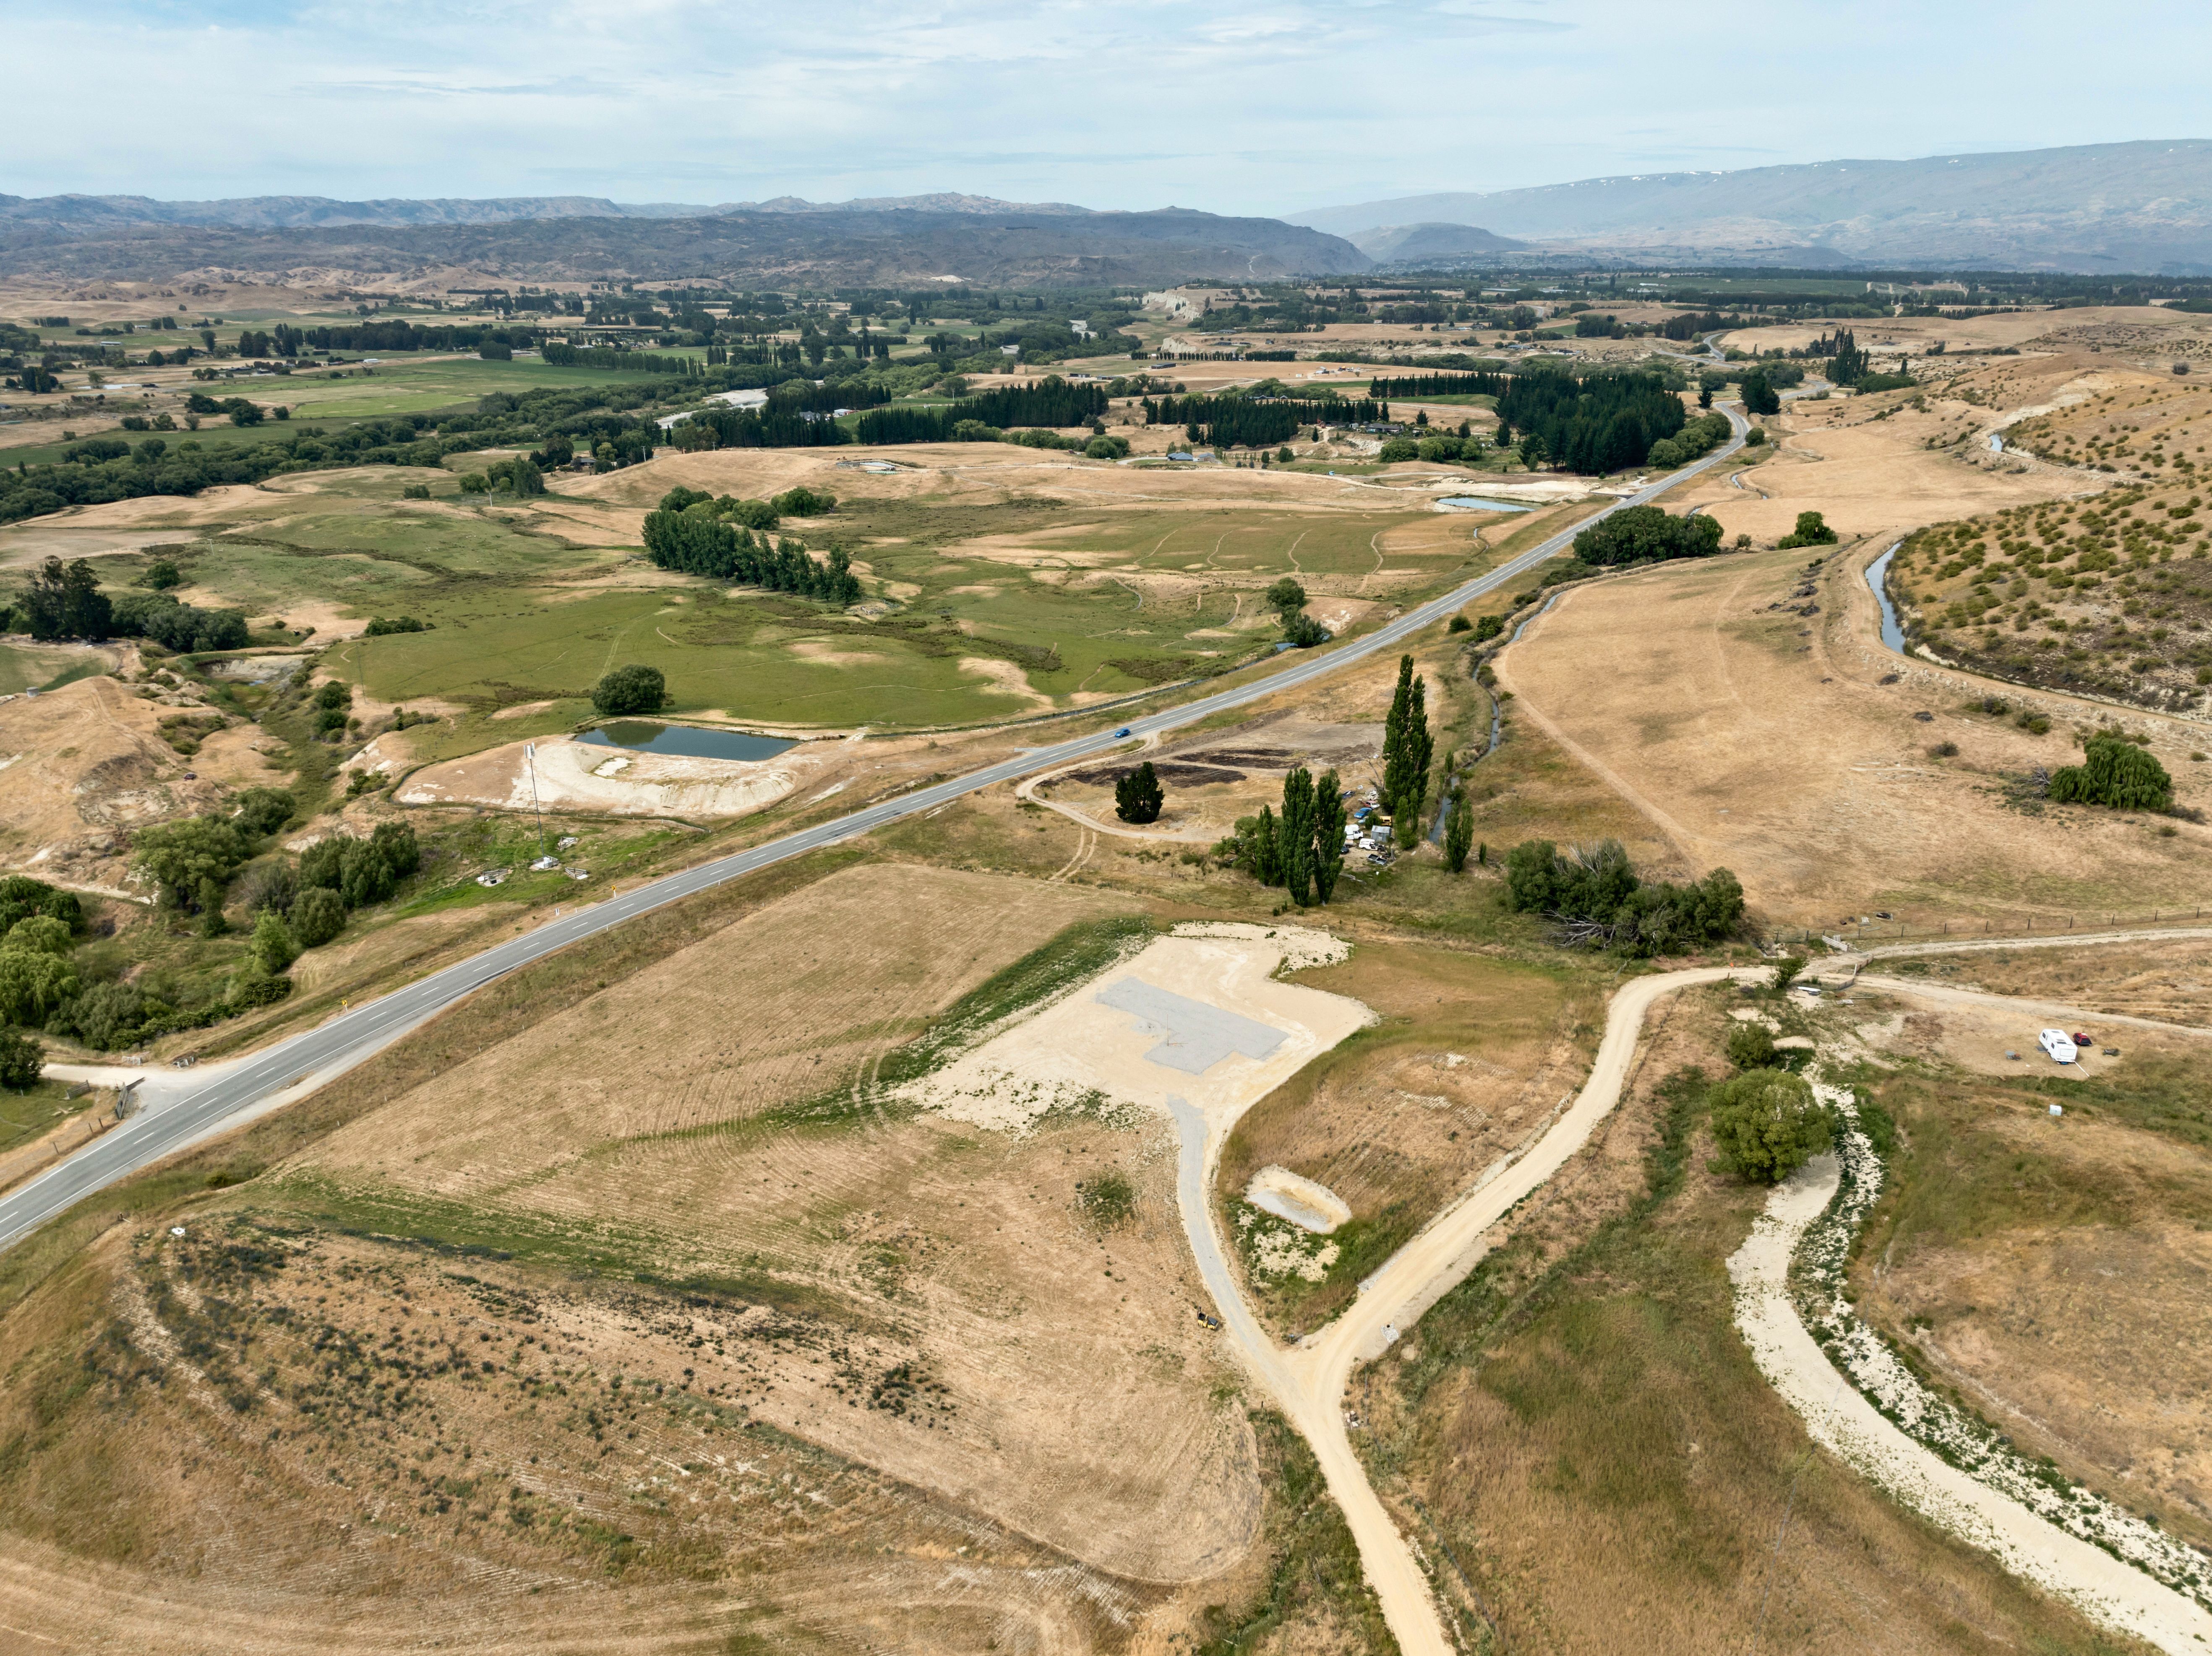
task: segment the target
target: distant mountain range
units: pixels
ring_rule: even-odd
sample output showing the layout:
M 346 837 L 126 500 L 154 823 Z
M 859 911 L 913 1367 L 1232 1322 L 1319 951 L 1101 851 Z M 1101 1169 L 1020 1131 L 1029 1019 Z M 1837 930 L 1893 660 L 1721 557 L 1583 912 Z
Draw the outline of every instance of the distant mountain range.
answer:
M 1439 224 L 1474 227 L 1562 252 L 1711 263 L 1827 264 L 2212 275 L 2212 141 L 2179 139 L 1899 161 L 1840 161 L 1723 172 L 1639 174 L 1489 193 L 1443 193 L 1382 200 L 1285 215 L 1286 221 L 1348 237 L 1379 260 L 1442 256 L 1383 248 L 1391 226 L 1432 233 Z
M 347 201 L 302 195 L 173 203 L 132 196 L 0 197 L 0 274 L 68 280 L 161 280 L 216 270 L 246 279 L 340 282 L 470 270 L 521 282 L 709 276 L 769 284 L 903 285 L 950 279 L 984 285 L 1164 285 L 1503 263 L 1529 255 L 1681 264 L 2033 270 L 2212 275 L 2212 140 L 2176 140 L 1904 161 L 1842 161 L 1724 172 L 1632 174 L 1516 191 L 1413 196 L 1270 218 L 1224 216 L 1180 209 L 1109 213 L 1060 202 L 1021 203 L 954 192 L 818 203 L 793 197 L 714 205 L 628 203 L 580 196 Z
M 764 284 L 908 286 L 951 280 L 985 286 L 1121 286 L 1363 273 L 1373 262 L 1346 240 L 1269 218 L 1232 218 L 1181 209 L 1105 213 L 1062 204 L 1021 205 L 965 196 L 935 196 L 828 204 L 788 199 L 707 209 L 631 206 L 579 197 L 343 203 L 303 197 L 194 203 L 156 203 L 134 197 L 0 197 L 0 274 L 64 281 L 166 281 L 208 271 L 227 279 L 343 284 L 391 278 L 437 281 L 441 272 L 482 272 L 510 281 L 664 280 L 703 276 Z
M 1531 250 L 1529 243 L 1504 238 L 1474 226 L 1455 222 L 1428 221 L 1362 229 L 1346 238 L 1378 264 L 1418 264 L 1424 262 L 1447 261 Z
M 69 195 L 34 198 L 0 195 L 0 224 L 85 232 L 167 226 L 289 228 L 370 226 L 395 227 L 489 224 L 564 218 L 670 219 L 763 212 L 823 214 L 896 210 L 973 215 L 1085 215 L 1092 209 L 1065 203 L 1015 203 L 953 191 L 903 197 L 872 197 L 837 203 L 815 203 L 788 195 L 762 202 L 705 205 L 685 203 L 621 203 L 605 198 L 573 196 L 460 199 L 382 198 L 353 202 L 319 197 L 288 196 L 165 202 L 143 197 Z

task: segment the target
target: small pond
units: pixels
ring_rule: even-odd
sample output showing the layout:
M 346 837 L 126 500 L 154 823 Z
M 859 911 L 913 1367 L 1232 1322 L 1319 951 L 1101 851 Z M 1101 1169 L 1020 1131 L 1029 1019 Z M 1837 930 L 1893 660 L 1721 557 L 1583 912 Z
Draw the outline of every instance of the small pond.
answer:
M 1499 513 L 1525 513 L 1535 509 L 1528 504 L 1496 500 L 1480 496 L 1462 495 L 1441 498 L 1437 504 L 1453 510 Z
M 792 740 L 724 730 L 673 725 L 643 720 L 619 720 L 589 731 L 577 739 L 583 743 L 665 755 L 754 761 L 769 759 L 797 744 Z

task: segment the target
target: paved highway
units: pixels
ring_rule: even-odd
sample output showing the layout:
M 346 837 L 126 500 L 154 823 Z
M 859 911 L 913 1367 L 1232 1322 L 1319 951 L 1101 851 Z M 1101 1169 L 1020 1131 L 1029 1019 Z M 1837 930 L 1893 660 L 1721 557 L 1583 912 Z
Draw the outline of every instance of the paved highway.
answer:
M 996 783 L 1114 750 L 1127 739 L 1103 731 L 1025 752 L 961 777 L 913 791 L 842 817 L 668 876 L 544 925 L 232 1065 L 197 1091 L 138 1114 L 0 1201 L 0 1250 L 78 1201 L 205 1137 L 310 1076 L 324 1083 L 494 979 L 641 914 L 794 857 L 868 833 Z M 1298 652 L 1285 667 L 1242 685 L 1127 721 L 1133 738 L 1168 731 L 1330 675 L 1362 658 L 1391 648 L 1561 551 L 1591 518 L 1349 644 L 1319 652 Z M 1740 448 L 1748 424 L 1731 408 L 1732 438 L 1717 451 L 1606 509 L 1650 504 L 1663 491 L 1726 460 Z

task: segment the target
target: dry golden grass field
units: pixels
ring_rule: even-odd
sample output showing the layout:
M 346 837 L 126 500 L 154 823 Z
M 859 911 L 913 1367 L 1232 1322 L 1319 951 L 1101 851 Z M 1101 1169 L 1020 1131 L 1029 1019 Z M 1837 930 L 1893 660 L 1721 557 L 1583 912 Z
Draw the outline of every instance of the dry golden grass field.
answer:
M 1874 1095 L 1897 1118 L 1905 1149 L 1893 1160 L 1893 1186 L 1870 1223 L 1856 1272 L 1866 1312 L 1940 1380 L 2021 1447 L 2200 1546 L 2212 1543 L 2211 1342 L 2208 1342 L 2212 1177 L 2204 1071 L 2208 1039 L 2077 1018 L 2095 1034 L 2090 1056 L 2071 1071 L 2057 1071 L 2032 1045 L 2041 1016 L 1953 996 L 1932 982 L 1926 992 L 1883 992 L 1856 996 L 1854 1013 L 1887 1019 L 1873 1046 L 1897 1062 Z M 2012 987 L 2027 950 L 1989 974 Z M 2164 949 L 2168 967 L 2203 952 L 2177 942 Z M 2164 975 L 2139 959 L 2123 983 Z
M 2102 725 L 2109 709 L 2057 696 L 2038 698 L 2061 721 L 2039 736 L 1966 705 L 1987 692 L 1986 682 L 1905 661 L 1881 647 L 1862 568 L 1873 548 L 1833 552 L 1808 578 L 1808 561 L 1826 549 L 1753 553 L 1625 575 L 1565 593 L 1499 660 L 1500 682 L 1517 695 L 1513 705 L 1647 817 L 1689 866 L 1732 868 L 1755 907 L 1777 924 L 1826 927 L 1880 910 L 1933 923 L 2117 910 L 2134 913 L 2201 895 L 2202 827 L 2023 798 L 2027 773 L 2073 759 L 2075 730 Z M 2201 798 L 2206 781 L 2186 756 L 2202 737 L 2175 719 L 2139 719 L 2188 803 Z
M 655 1618 L 687 1631 L 663 1648 L 714 1648 L 735 1629 L 764 1638 L 966 1651 L 994 1636 L 1033 1648 L 1148 1647 L 1252 1593 L 1283 1544 L 1282 1445 L 1217 1355 L 1173 1213 L 1171 1140 L 1163 1125 L 1053 1116 L 1018 1138 L 853 1102 L 885 1053 L 969 988 L 1076 923 L 1096 927 L 1118 910 L 1097 893 L 878 864 L 809 885 L 474 1050 L 426 1052 L 424 1079 L 231 1192 L 191 1204 L 181 1235 L 120 1228 L 46 1278 L 8 1318 L 9 1552 L 4 1620 L 48 1638 L 92 1604 L 125 1626 L 147 1598 L 196 1606 L 185 1649 L 276 1648 L 304 1638 L 364 1650 L 394 1635 L 581 1639 L 577 1649 L 642 1649 Z
M 1985 950 L 1882 961 L 1878 968 L 1886 974 L 2006 996 L 2069 1004 L 2087 1010 L 2193 1026 L 2212 1026 L 2212 941 L 2198 936 L 2160 939 L 2152 937 L 2103 946 Z
M 1753 1647 L 1820 1653 L 2125 1649 L 1889 1501 L 1813 1447 L 1753 1366 L 1734 1328 L 1724 1260 L 1743 1240 L 1765 1194 L 1711 1168 L 1714 1149 L 1684 1069 L 1717 1077 L 1732 993 L 1708 990 L 1680 994 L 1652 1028 L 1627 1095 L 1591 1146 L 1509 1222 L 1509 1237 L 1414 1331 L 1352 1384 L 1369 1464 L 1402 1525 L 1426 1547 L 1448 1546 L 1456 1568 L 1444 1590 L 1471 1629 L 1492 1631 L 1495 1648 L 1597 1656 L 1625 1648 L 1679 1655 Z
M 1317 1463 L 1246 1384 L 1188 1253 L 1168 1121 L 1091 1092 L 1002 1128 L 957 1119 L 910 1082 L 1188 919 L 1279 922 L 1288 903 L 1215 852 L 1298 764 L 1376 782 L 1396 650 L 1110 758 L 973 794 L 855 842 L 666 908 L 501 980 L 315 1095 L 94 1200 L 0 1260 L 0 1628 L 30 1647 L 204 1653 L 916 1651 L 1323 1656 L 1389 1647 Z M 1791 404 L 1757 452 L 1675 492 L 1754 548 L 1573 585 L 1542 609 L 1528 575 L 1469 610 L 1529 622 L 1481 677 L 1468 634 L 1417 636 L 1438 773 L 1466 786 L 1480 852 L 1455 876 L 1425 836 L 1386 868 L 1352 859 L 1322 925 L 1349 958 L 1282 974 L 1376 1016 L 1250 1107 L 1221 1149 L 1215 1214 L 1262 1323 L 1285 1338 L 1322 1328 L 1404 1240 L 1544 1129 L 1586 1077 L 1612 987 L 1641 964 L 1560 949 L 1541 917 L 1507 912 L 1498 864 L 1517 841 L 1620 840 L 1649 877 L 1736 872 L 1753 925 L 1703 957 L 1747 959 L 1749 933 L 1871 917 L 1971 931 L 2202 902 L 2209 828 L 2196 820 L 2050 804 L 2034 780 L 2110 721 L 2144 736 L 2189 807 L 2209 808 L 2193 600 L 2170 589 L 2202 555 L 2197 441 L 2209 415 L 2166 364 L 2202 354 L 2205 320 L 2129 310 L 1863 325 L 1861 343 L 1914 358 L 1917 388 Z M 1164 468 L 1180 429 L 1117 426 L 1149 464 L 1125 466 L 1005 444 L 675 453 L 524 501 L 402 500 L 389 468 L 90 508 L 0 531 L 0 567 L 88 555 L 120 586 L 156 547 L 186 549 L 187 597 L 313 629 L 312 677 L 351 685 L 362 739 L 322 752 L 243 713 L 181 745 L 171 721 L 212 705 L 118 648 L 119 672 L 0 706 L 0 861 L 106 891 L 103 971 L 240 949 L 129 903 L 128 833 L 301 769 L 317 790 L 283 845 L 405 819 L 434 852 L 418 886 L 295 962 L 291 1000 L 160 1048 L 231 1051 L 544 919 L 580 889 L 534 857 L 526 740 L 592 895 L 957 774 L 1085 725 L 1021 725 L 1259 660 L 1277 622 L 1261 593 L 1288 573 L 1339 635 L 1373 626 L 1598 509 L 1583 479 L 1516 516 L 1432 510 L 1466 474 L 1443 465 Z M 1737 998 L 1686 991 L 1655 1011 L 1621 1107 L 1343 1400 L 1374 1484 L 1488 1651 L 2126 1651 L 1815 1451 L 1735 1335 L 1725 1270 L 1766 1195 L 1718 1169 L 1702 1105 Z M 2105 1012 L 2212 1024 L 2212 943 L 2179 939 L 1887 963 L 1923 987 L 1777 1018 L 1836 1042 L 1901 1124 L 1895 1182 L 1858 1266 L 1868 1313 L 2034 1453 L 2210 1543 L 2203 1056 L 2190 1037 L 2137 1031 L 2053 1090 L 2002 1055 L 2033 1019 L 1938 996 L 1969 986 Z M 638 550 L 643 517 L 674 484 L 758 499 L 804 483 L 839 505 L 787 531 L 847 544 L 884 601 L 836 614 L 653 570 Z M 569 736 L 604 664 L 665 646 L 691 718 L 826 737 L 740 773 L 690 761 L 618 769 Z M 1978 676 L 2051 616 L 2159 642 L 2178 701 L 2152 711 Z M 1942 549 L 2079 537 L 2092 492 L 2124 488 L 2148 555 L 2124 577 L 2016 593 Z M 1267 1167 L 1322 1184 L 1352 1214 L 1325 1244 L 1270 1227 L 1243 1196 Z M 1899 570 L 1943 645 L 1935 663 L 1885 649 L 1865 565 L 1915 534 Z M 1146 828 L 1115 819 L 1113 783 L 1140 757 L 1158 766 L 1167 810 Z M 1465 342 L 1394 325 L 1323 339 L 1414 349 Z M 1771 549 L 1806 509 L 1842 531 L 1838 546 Z M 438 620 L 429 634 L 362 635 L 410 604 Z M 1252 379 L 1248 364 L 1188 364 L 1194 391 Z M 1279 365 L 1360 387 L 1371 368 Z M 931 634 L 908 662 L 886 622 Z

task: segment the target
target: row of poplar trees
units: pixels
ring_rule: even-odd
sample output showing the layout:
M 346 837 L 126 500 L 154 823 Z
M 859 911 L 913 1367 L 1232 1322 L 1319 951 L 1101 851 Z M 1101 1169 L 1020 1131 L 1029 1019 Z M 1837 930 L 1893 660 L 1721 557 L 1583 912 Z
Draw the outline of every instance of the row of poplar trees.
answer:
M 1330 901 L 1341 871 L 1347 816 L 1342 784 L 1334 768 L 1316 777 L 1301 765 L 1285 775 L 1280 815 L 1264 805 L 1256 818 L 1240 819 L 1237 835 L 1220 848 L 1265 884 L 1283 887 L 1300 907 Z M 1433 737 L 1425 717 L 1425 682 L 1413 673 L 1412 656 L 1401 657 L 1398 682 L 1385 724 L 1382 801 L 1401 844 L 1417 844 L 1433 756 Z
M 1346 812 L 1338 773 L 1332 768 L 1316 778 L 1304 766 L 1294 767 L 1285 776 L 1281 816 L 1264 804 L 1238 850 L 1239 858 L 1262 884 L 1284 887 L 1300 907 L 1330 901 L 1341 870 Z

